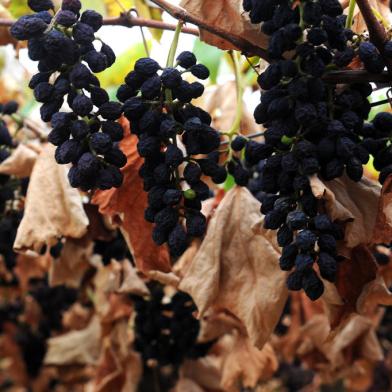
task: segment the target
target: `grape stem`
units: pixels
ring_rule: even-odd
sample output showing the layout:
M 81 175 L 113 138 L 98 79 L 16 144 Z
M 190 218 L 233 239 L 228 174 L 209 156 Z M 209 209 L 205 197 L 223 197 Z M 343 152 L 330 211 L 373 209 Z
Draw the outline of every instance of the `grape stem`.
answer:
M 356 0 L 350 0 L 348 12 L 345 26 L 346 28 L 351 29 L 353 21 L 355 7 L 356 5 Z
M 231 51 L 229 53 L 233 63 L 235 75 L 236 88 L 237 100 L 236 111 L 236 115 L 232 126 L 227 133 L 230 139 L 239 132 L 240 128 L 243 111 L 243 84 L 240 64 L 239 63 L 239 53 Z
M 169 50 L 168 56 L 166 64 L 166 67 L 174 67 L 174 61 L 178 46 L 179 38 L 184 22 L 180 20 L 177 25 L 171 46 Z M 168 103 L 167 107 L 169 111 L 173 102 L 172 90 L 168 89 L 165 89 L 165 99 Z M 181 188 L 180 183 L 180 176 L 178 166 L 175 170 L 175 175 L 176 183 L 179 189 Z M 175 135 L 173 138 L 173 143 L 177 148 L 177 138 Z
M 252 139 L 263 136 L 264 135 L 264 131 L 260 131 L 262 132 L 257 132 L 252 134 L 244 135 L 243 136 L 248 139 Z M 224 140 L 226 141 L 223 141 L 219 144 L 222 146 L 228 145 L 231 142 L 228 140 Z
M 169 67 L 173 67 L 174 63 L 175 56 L 177 49 L 180 35 L 182 27 L 184 23 L 181 19 L 177 25 L 173 39 L 169 52 L 167 61 L 166 66 Z

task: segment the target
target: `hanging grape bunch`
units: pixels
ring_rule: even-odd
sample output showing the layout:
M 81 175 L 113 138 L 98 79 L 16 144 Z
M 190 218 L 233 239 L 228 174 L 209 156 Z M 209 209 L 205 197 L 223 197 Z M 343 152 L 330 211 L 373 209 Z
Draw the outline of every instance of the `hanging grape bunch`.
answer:
M 53 15 L 54 6 L 51 0 L 40 1 L 31 0 L 27 3 L 35 13 L 21 17 L 11 28 L 12 35 L 19 40 L 28 40 L 28 53 L 31 60 L 38 61 L 38 73 L 32 77 L 29 85 L 33 89 L 36 100 L 41 103 L 41 117 L 43 121 L 50 121 L 53 128 L 49 135 L 49 141 L 57 147 L 55 155 L 56 161 L 60 164 L 73 163 L 69 173 L 69 179 L 72 186 L 87 190 L 96 188 L 103 189 L 118 187 L 122 184 L 122 174 L 119 169 L 126 164 L 126 157 L 115 144 L 123 138 L 123 128 L 116 121 L 122 114 L 122 104 L 110 101 L 108 93 L 103 89 L 94 73 L 99 73 L 110 67 L 115 61 L 115 54 L 109 46 L 95 37 L 95 33 L 101 28 L 103 21 L 101 14 L 89 9 L 80 14 L 81 4 L 80 0 L 64 0 L 59 11 Z M 60 111 L 66 101 L 72 112 Z
M 23 215 L 23 211 L 21 205 L 21 199 L 25 196 L 28 179 L 20 179 L 16 177 L 3 174 L 0 174 L 0 253 L 9 272 L 12 272 L 15 262 L 16 256 L 13 250 L 13 243 L 15 239 L 16 232 Z M 11 101 L 0 104 L 0 162 L 4 162 L 11 154 L 16 145 L 7 125 L 9 121 L 15 123 L 18 130 L 23 124 L 19 114 L 17 114 L 19 104 L 15 101 Z M 12 273 L 12 280 L 6 280 L 0 277 L 0 286 L 15 285 L 16 283 L 15 277 Z
M 187 358 L 196 358 L 204 356 L 212 344 L 212 342 L 202 343 L 196 343 L 200 327 L 200 323 L 192 314 L 197 310 L 190 296 L 180 291 L 174 294 L 168 301 L 164 300 L 165 294 L 160 285 L 153 285 L 150 298 L 133 297 L 136 312 L 135 323 L 135 330 L 136 336 L 135 345 L 136 349 L 140 352 L 146 364 L 156 361 L 159 366 L 173 365 L 177 367 Z
M 140 156 L 144 158 L 144 163 L 139 172 L 144 181 L 144 190 L 148 192 L 148 207 L 145 212 L 145 218 L 154 224 L 153 239 L 159 246 L 167 242 L 174 258 L 180 256 L 188 246 L 190 238 L 203 236 L 206 229 L 206 219 L 201 212 L 201 202 L 211 196 L 209 188 L 201 178 L 203 174 L 210 177 L 217 184 L 224 182 L 227 176 L 225 167 L 218 164 L 219 157 L 220 133 L 211 127 L 211 118 L 208 113 L 190 103 L 204 93 L 204 86 L 199 82 L 190 83 L 182 79 L 182 75 L 189 72 L 199 79 L 207 79 L 210 73 L 205 66 L 197 63 L 196 57 L 190 52 L 183 52 L 177 58 L 176 68 L 170 65 L 163 68 L 152 58 L 142 58 L 136 62 L 135 69 L 128 74 L 123 85 L 119 88 L 117 96 L 123 103 L 124 114 L 131 123 L 131 131 L 139 137 L 137 148 Z M 185 147 L 185 151 L 178 145 L 177 136 Z M 180 222 L 185 217 L 185 228 Z
M 264 143 L 243 140 L 240 136 L 232 142 L 232 150 L 244 150 L 246 163 L 257 167 L 257 179 L 251 179 L 250 188 L 262 203 L 261 211 L 265 216 L 264 228 L 276 230 L 279 245 L 283 248 L 280 263 L 282 269 L 291 272 L 286 283 L 290 290 L 304 290 L 313 301 L 323 294 L 323 284 L 313 267 L 316 263 L 321 277 L 331 282 L 335 281 L 339 257 L 336 248 L 337 241 L 343 239 L 342 230 L 322 210 L 310 187 L 309 176 L 317 175 L 326 182 L 345 175 L 353 181 L 359 181 L 363 174 L 362 165 L 368 163 L 369 153 L 375 154 L 375 168 L 381 171 L 380 178 L 381 183 L 391 171 L 392 156 L 388 141 L 392 128 L 392 114 L 380 112 L 370 124 L 366 122 L 371 108 L 367 98 L 372 92 L 371 84 L 357 83 L 337 89 L 335 84 L 325 82 L 322 77 L 330 70 L 345 68 L 358 54 L 369 72 L 382 72 L 386 64 L 377 50 L 370 42 L 357 42 L 363 38 L 355 35 L 346 24 L 346 17 L 338 0 L 302 1 L 294 4 L 290 1 L 271 1 L 243 1 L 243 8 L 248 12 L 252 23 L 261 23 L 261 29 L 269 38 L 268 54 L 272 62 L 257 80 L 262 90 L 260 103 L 254 113 L 257 123 L 265 125 Z M 283 57 L 289 51 L 294 55 L 289 59 Z M 386 43 L 385 50 L 387 55 L 390 43 Z

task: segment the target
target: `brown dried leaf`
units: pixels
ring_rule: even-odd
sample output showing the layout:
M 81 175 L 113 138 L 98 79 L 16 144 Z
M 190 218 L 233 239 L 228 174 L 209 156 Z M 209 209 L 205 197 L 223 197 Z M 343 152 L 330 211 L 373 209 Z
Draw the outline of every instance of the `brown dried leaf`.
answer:
M 57 164 L 54 158 L 54 147 L 48 144 L 44 147 L 42 152 L 39 156 L 32 172 L 26 198 L 25 213 L 18 229 L 14 245 L 15 251 L 24 252 L 31 250 L 39 252 L 44 245 L 54 245 L 61 236 L 76 238 L 80 238 L 87 232 L 88 220 L 87 216 L 84 211 L 81 197 L 78 191 L 70 186 L 67 177 L 67 170 L 65 166 Z
M 13 151 L 10 157 L 9 157 L 0 164 L 0 173 L 3 174 L 13 175 L 22 178 L 30 176 L 38 155 L 36 151 L 23 144 L 19 144 L 17 148 Z
M 158 247 L 151 238 L 152 224 L 145 221 L 144 216 L 144 211 L 147 205 L 147 194 L 143 189 L 142 179 L 138 176 L 138 171 L 144 160 L 138 155 L 136 147 L 137 141 L 137 137 L 130 134 L 129 122 L 123 119 L 122 124 L 124 128 L 125 135 L 124 139 L 120 142 L 120 147 L 127 156 L 128 160 L 126 165 L 122 170 L 124 177 L 124 182 L 121 188 L 102 191 L 97 191 L 92 200 L 93 204 L 97 204 L 101 213 L 110 217 L 114 220 L 120 221 L 121 230 L 132 252 L 138 269 L 145 273 L 151 270 L 158 270 L 166 272 L 170 272 L 170 263 L 167 249 L 164 247 Z
M 248 338 L 240 334 L 236 334 L 234 338 L 233 346 L 224 361 L 222 372 L 222 386 L 225 391 L 232 392 L 239 391 L 238 385 L 248 388 L 254 388 L 259 381 L 271 378 L 277 369 L 279 364 L 272 346 L 267 342 L 261 350 L 253 346 Z
M 227 333 L 232 333 L 236 329 L 244 333 L 245 329 L 242 323 L 233 315 L 226 311 L 216 311 L 213 309 L 209 309 L 204 316 L 200 319 L 200 329 L 198 337 L 198 342 L 202 343 L 214 340 L 222 336 Z
M 376 220 L 374 229 L 373 234 L 373 243 L 390 243 L 392 236 L 392 176 L 389 176 L 384 183 L 381 191 L 381 195 L 379 199 L 378 210 L 376 214 Z
M 45 357 L 44 363 L 47 365 L 68 365 L 77 364 L 81 365 L 96 364 L 100 353 L 101 345 L 101 326 L 98 317 L 93 317 L 87 328 L 77 331 L 72 331 L 62 335 L 48 339 L 48 350 Z
M 199 386 L 196 382 L 190 379 L 184 378 L 180 378 L 176 384 L 175 389 L 171 392 L 204 392 L 205 390 Z
M 355 367 L 357 362 L 365 360 L 373 363 L 382 359 L 382 351 L 377 339 L 374 327 L 368 319 L 360 315 L 353 313 L 342 322 L 337 329 L 331 331 L 328 318 L 324 315 L 317 315 L 301 328 L 302 342 L 296 353 L 301 356 L 309 366 L 320 371 L 324 377 L 340 377 L 354 367 Z
M 254 25 L 250 23 L 248 14 L 244 12 L 242 5 L 242 1 L 236 0 L 223 0 L 219 1 L 213 0 L 182 0 L 180 4 L 190 14 L 208 25 L 218 27 L 227 34 L 245 39 L 257 46 L 267 48 L 268 38 L 261 32 L 260 25 Z M 234 45 L 227 41 L 200 28 L 200 38 L 207 43 L 224 50 L 237 49 Z
M 212 390 L 215 392 L 221 391 L 221 366 L 222 358 L 214 355 L 208 355 L 193 361 L 189 359 L 185 360 L 180 369 L 180 379 L 184 379 L 183 378 L 191 380 L 195 383 L 200 387 L 209 391 Z
M 224 131 L 229 130 L 233 123 L 236 115 L 237 106 L 236 89 L 236 85 L 234 81 L 231 81 L 223 84 L 212 86 L 206 89 L 202 97 L 197 102 L 200 107 L 211 114 L 214 128 Z M 243 113 L 240 126 L 241 132 L 244 134 L 255 132 L 262 129 L 261 125 L 256 124 L 252 113 L 250 113 L 245 102 L 243 102 Z
M 15 340 L 14 336 L 17 331 L 15 325 L 4 323 L 2 334 L 0 341 L 0 362 L 1 368 L 0 377 L 0 381 L 5 381 L 5 379 L 1 380 L 3 370 L 6 375 L 18 385 L 27 385 L 29 377 L 28 376 L 25 364 L 20 347 Z
M 389 22 L 390 17 L 389 0 L 369 0 L 370 6 L 378 12 Z M 352 30 L 357 33 L 362 33 L 367 30 L 366 24 L 359 10 L 357 5 L 354 14 L 354 20 Z
M 349 248 L 353 248 L 361 244 L 367 244 L 371 243 L 371 237 L 369 234 L 374 230 L 377 211 L 377 207 L 380 194 L 380 186 L 371 180 L 364 178 L 358 183 L 352 181 L 345 176 L 328 182 L 323 183 L 315 174 L 310 179 L 313 194 L 319 199 L 324 201 L 327 212 L 332 219 L 341 222 L 346 222 L 345 229 L 345 245 Z
M 385 282 L 383 277 L 378 274 L 376 279 L 364 285 L 361 293 L 357 300 L 357 311 L 361 314 L 370 314 L 375 311 L 378 305 L 392 306 L 392 292 L 388 288 Z
M 352 250 L 350 260 L 344 260 L 339 265 L 336 283 L 337 289 L 343 301 L 344 305 L 342 310 L 347 311 L 355 311 L 359 297 L 363 291 L 364 286 L 376 279 L 377 269 L 377 265 L 369 249 L 364 246 L 358 246 Z
M 287 297 L 287 289 L 285 284 L 286 274 L 280 270 L 278 262 L 279 252 L 272 235 L 269 231 L 260 228 L 258 232 L 253 229 L 259 224 L 262 218 L 259 211 L 259 203 L 245 188 L 234 188 L 226 194 L 216 211 L 209 224 L 206 236 L 203 242 L 181 282 L 179 288 L 192 296 L 202 317 L 211 306 L 228 310 L 243 322 L 252 341 L 257 347 L 262 347 L 268 339 L 278 321 Z
M 0 26 L 0 46 L 4 46 L 8 44 L 12 44 L 15 48 L 18 44 L 18 41 L 14 38 L 13 37 L 10 32 L 9 27 L 4 26 Z M 0 4 L 0 18 L 8 20 L 12 20 L 13 18 L 11 14 L 6 7 L 2 4 Z
M 123 373 L 121 363 L 119 359 L 115 354 L 112 348 L 108 344 L 104 349 L 100 362 L 97 368 L 97 373 L 96 378 L 94 381 L 95 385 L 93 391 L 98 392 L 120 391 L 122 386 L 125 381 L 125 376 Z
M 19 280 L 19 284 L 22 292 L 26 292 L 28 289 L 28 283 L 31 278 L 44 278 L 46 275 L 50 266 L 50 259 L 45 256 L 31 257 L 27 255 L 19 254 L 17 257 L 16 265 L 14 271 Z
M 127 260 L 125 260 L 121 263 L 122 267 L 122 272 L 121 276 L 120 287 L 116 290 L 118 293 L 129 294 L 134 294 L 142 296 L 149 295 L 149 291 L 142 279 L 138 276 L 136 268 L 132 266 L 132 264 Z
M 79 288 L 81 282 L 85 273 L 90 266 L 90 258 L 93 252 L 94 243 L 86 239 L 87 238 L 77 239 L 67 238 L 61 253 L 60 258 L 52 261 L 49 273 L 49 281 L 51 286 L 64 284 L 71 287 Z
M 177 288 L 180 282 L 180 278 L 174 273 L 173 272 L 165 273 L 164 272 L 151 270 L 147 274 L 147 275 L 150 279 L 155 280 L 163 284 L 164 285 L 168 285 Z
M 80 303 L 76 302 L 67 310 L 63 313 L 62 320 L 62 325 L 65 330 L 82 330 L 86 328 L 90 319 L 92 312 L 92 310 L 88 308 L 82 306 Z

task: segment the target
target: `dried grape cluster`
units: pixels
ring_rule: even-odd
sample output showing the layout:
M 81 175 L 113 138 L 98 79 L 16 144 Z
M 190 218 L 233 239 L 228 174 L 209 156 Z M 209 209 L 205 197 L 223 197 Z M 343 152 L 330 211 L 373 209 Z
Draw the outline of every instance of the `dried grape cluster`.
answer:
M 30 279 L 29 284 L 30 287 L 29 294 L 36 302 L 39 306 L 42 318 L 37 326 L 26 323 L 23 316 L 26 309 L 23 302 L 19 299 L 17 299 L 0 304 L 0 333 L 4 332 L 3 330 L 13 331 L 11 336 L 20 348 L 25 367 L 29 376 L 33 379 L 39 375 L 47 349 L 47 344 L 46 340 L 51 336 L 53 331 L 59 331 L 61 328 L 61 321 L 63 312 L 69 308 L 75 301 L 77 297 L 77 290 L 63 286 L 49 287 L 46 279 Z M 13 328 L 7 328 L 12 324 Z
M 60 164 L 73 163 L 69 173 L 69 179 L 72 186 L 87 190 L 95 188 L 105 189 L 122 185 L 122 174 L 119 168 L 125 165 L 126 157 L 115 144 L 123 138 L 123 128 L 115 121 L 122 115 L 122 105 L 118 102 L 110 101 L 108 93 L 100 87 L 100 82 L 93 73 L 99 73 L 110 67 L 115 61 L 115 55 L 111 48 L 94 35 L 103 25 L 103 16 L 92 10 L 87 10 L 80 14 L 81 4 L 80 0 L 63 0 L 61 9 L 53 16 L 53 1 L 29 1 L 29 5 L 35 14 L 23 16 L 11 27 L 11 34 L 18 40 L 28 40 L 28 54 L 31 59 L 38 62 L 38 72 L 31 80 L 29 85 L 34 91 L 35 100 L 42 103 L 41 116 L 43 121 L 50 121 L 53 128 L 49 135 L 49 141 L 57 147 L 55 155 L 56 161 Z M 66 100 L 72 112 L 60 112 Z
M 139 297 L 133 297 L 136 312 L 135 323 L 135 332 L 136 336 L 135 347 L 142 355 L 143 359 L 146 363 L 152 360 L 157 362 L 159 366 L 173 365 L 178 367 L 183 362 L 185 358 L 196 358 L 204 356 L 213 342 L 201 343 L 196 342 L 200 327 L 199 321 L 192 315 L 197 309 L 190 296 L 182 292 L 177 292 L 170 298 L 166 298 L 162 287 L 158 285 L 154 285 L 151 289 L 151 297 L 147 299 Z
M 261 30 L 270 37 L 268 51 L 272 62 L 257 79 L 262 91 L 260 102 L 254 113 L 256 121 L 265 127 L 264 142 L 234 140 L 231 145 L 234 150 L 244 149 L 245 159 L 252 166 L 257 165 L 257 176 L 248 183 L 252 191 L 262 203 L 261 211 L 265 216 L 264 227 L 270 229 L 277 230 L 278 243 L 283 249 L 279 264 L 283 270 L 292 271 L 288 277 L 287 284 L 290 290 L 304 290 L 313 301 L 323 294 L 323 284 L 314 268 L 315 263 L 322 278 L 334 282 L 337 270 L 337 241 L 343 239 L 342 229 L 329 218 L 312 192 L 309 177 L 316 174 L 326 182 L 345 175 L 353 181 L 359 181 L 364 173 L 362 165 L 368 162 L 370 153 L 375 155 L 375 167 L 381 171 L 380 182 L 392 171 L 392 158 L 389 138 L 392 128 L 392 114 L 380 112 L 371 123 L 366 123 L 371 107 L 367 99 L 372 91 L 371 84 L 359 83 L 341 86 L 326 83 L 322 77 L 328 70 L 346 67 L 358 53 L 362 60 L 363 42 L 356 51 L 356 37 L 352 31 L 345 27 L 346 17 L 338 0 L 301 1 L 294 4 L 290 1 L 265 0 L 261 1 L 245 0 L 242 5 L 248 11 L 252 23 L 261 23 Z M 289 59 L 282 57 L 288 50 L 293 54 Z
M 28 178 L 22 179 L 4 174 L 0 174 L 0 254 L 9 273 L 8 276 L 0 275 L 0 286 L 11 286 L 18 283 L 12 269 L 15 265 L 16 255 L 13 250 L 13 244 L 16 236 L 16 232 L 23 215 L 21 199 L 25 196 L 28 182 Z M 13 116 L 17 116 L 18 103 L 14 101 L 5 102 L 0 104 L 0 163 L 4 161 L 10 156 L 12 151 L 16 146 L 16 144 L 12 137 L 7 124 L 5 116 L 9 117 L 7 120 L 17 123 L 18 127 L 19 118 L 15 117 L 15 121 Z
M 107 241 L 96 239 L 94 243 L 94 254 L 100 255 L 102 259 L 104 266 L 109 265 L 112 259 L 119 261 L 123 261 L 125 259 L 132 260 L 132 256 L 124 238 L 119 230 L 117 230 L 114 237 L 111 240 Z
M 183 74 L 189 72 L 199 79 L 207 79 L 210 73 L 205 66 L 197 63 L 196 57 L 190 52 L 183 52 L 177 58 L 177 66 L 163 68 L 152 58 L 142 58 L 136 62 L 134 70 L 128 74 L 123 85 L 119 88 L 117 96 L 124 104 L 124 115 L 131 121 L 131 131 L 138 136 L 138 152 L 144 161 L 139 173 L 144 181 L 144 190 L 148 192 L 148 207 L 145 212 L 145 218 L 154 224 L 153 239 L 159 245 L 168 243 L 171 253 L 175 257 L 181 255 L 187 247 L 191 237 L 202 237 L 206 229 L 206 219 L 201 212 L 201 202 L 211 196 L 208 185 L 200 179 L 203 174 L 210 177 L 216 183 L 223 183 L 227 176 L 225 168 L 218 163 L 219 158 L 220 134 L 211 127 L 211 116 L 190 102 L 203 94 L 204 86 L 198 82 L 189 83 L 182 78 Z M 181 218 L 185 218 L 185 228 L 180 222 Z M 184 148 L 179 145 L 180 140 Z

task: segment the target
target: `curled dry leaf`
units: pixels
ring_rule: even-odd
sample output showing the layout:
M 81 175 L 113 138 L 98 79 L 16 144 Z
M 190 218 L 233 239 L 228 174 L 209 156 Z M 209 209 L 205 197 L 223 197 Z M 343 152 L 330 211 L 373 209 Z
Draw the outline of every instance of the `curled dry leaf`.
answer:
M 373 312 L 378 305 L 392 306 L 392 293 L 387 287 L 383 277 L 380 275 L 378 273 L 376 279 L 364 285 L 363 289 L 357 301 L 357 309 L 360 314 L 369 314 Z
M 227 333 L 231 333 L 235 329 L 240 331 L 245 332 L 245 329 L 242 323 L 233 315 L 226 311 L 221 311 L 210 308 L 206 313 L 200 320 L 200 329 L 198 337 L 198 342 L 202 343 L 214 340 L 222 336 Z
M 44 245 L 54 245 L 60 237 L 81 238 L 87 231 L 88 219 L 83 207 L 82 200 L 78 190 L 71 187 L 68 181 L 66 166 L 56 164 L 54 157 L 54 146 L 47 144 L 38 158 L 32 172 L 27 192 L 24 216 L 19 226 L 14 245 L 14 249 L 19 252 L 25 252 L 29 250 L 39 252 Z
M 184 378 L 180 378 L 177 383 L 173 391 L 171 392 L 204 392 L 204 389 L 199 386 L 196 382 L 190 379 Z
M 49 281 L 51 286 L 63 284 L 72 287 L 79 288 L 84 275 L 84 274 L 91 265 L 90 260 L 93 250 L 93 242 L 84 237 L 81 239 L 77 239 L 67 238 L 59 258 L 52 261 L 49 273 Z
M 206 236 L 180 283 L 179 289 L 190 294 L 194 300 L 202 317 L 210 307 L 226 309 L 240 319 L 244 324 L 253 344 L 261 348 L 265 344 L 279 319 L 287 297 L 287 290 L 285 282 L 286 274 L 280 270 L 278 262 L 279 252 L 275 238 L 272 233 L 264 229 L 254 230 L 255 226 L 259 225 L 262 218 L 259 211 L 259 202 L 251 195 L 247 189 L 239 188 L 234 188 L 226 194 L 216 211 L 209 224 Z
M 0 364 L 1 368 L 5 373 L 9 377 L 14 381 L 16 385 L 27 385 L 29 377 L 28 376 L 27 371 L 20 348 L 14 338 L 14 335 L 16 332 L 15 326 L 11 324 L 4 324 L 3 327 L 3 331 L 2 336 L 0 340 Z M 2 374 L 0 374 L 0 382 L 7 381 L 1 378 Z
M 98 205 L 101 213 L 110 217 L 115 221 L 120 222 L 120 227 L 126 241 L 131 250 L 137 266 L 142 272 L 146 272 L 150 270 L 158 270 L 166 272 L 170 272 L 170 264 L 168 252 L 165 247 L 158 247 L 151 238 L 152 224 L 145 221 L 144 216 L 144 211 L 147 206 L 147 194 L 143 189 L 143 184 L 142 179 L 138 176 L 138 171 L 144 160 L 138 155 L 136 147 L 137 143 L 137 137 L 130 134 L 130 129 L 129 122 L 123 118 L 122 123 L 124 129 L 125 135 L 124 139 L 120 142 L 120 147 L 127 157 L 127 164 L 121 169 L 124 176 L 123 185 L 119 188 L 96 192 L 92 200 L 93 204 Z
M 43 256 L 33 257 L 26 255 L 21 254 L 17 255 L 16 266 L 14 270 L 17 277 L 18 277 L 20 286 L 22 292 L 28 292 L 28 284 L 29 280 L 33 278 L 37 278 L 41 279 L 45 277 L 50 267 L 50 258 L 44 255 Z
M 222 375 L 222 379 L 221 383 L 224 390 L 230 392 L 235 392 L 240 391 L 239 385 L 248 388 L 254 388 L 259 381 L 271 378 L 279 366 L 278 360 L 272 347 L 269 343 L 266 343 L 261 350 L 258 349 L 252 345 L 249 339 L 241 334 L 237 333 L 234 337 L 233 345 L 223 363 Z
M 94 279 L 95 291 L 94 298 L 95 308 L 97 313 L 100 317 L 102 323 L 109 324 L 116 320 L 129 317 L 132 312 L 132 305 L 127 296 L 118 292 L 122 286 L 123 293 L 133 293 L 139 295 L 147 295 L 149 292 L 144 283 L 137 275 L 136 273 L 126 267 L 124 268 L 123 263 L 130 263 L 126 260 L 119 262 L 112 260 L 110 264 L 106 266 L 100 265 Z
M 126 259 L 120 262 L 112 259 L 110 264 L 106 266 L 102 265 L 98 266 L 98 271 L 95 278 L 95 283 L 98 289 L 107 294 L 113 292 L 128 294 L 133 294 L 143 296 L 148 295 L 149 291 L 143 280 L 139 276 L 136 269 L 129 260 Z
M 180 278 L 173 272 L 165 273 L 160 271 L 156 271 L 152 270 L 153 271 L 149 271 L 147 275 L 150 279 L 155 280 L 163 284 L 163 285 L 167 285 L 172 286 L 176 288 L 178 287 L 180 280 Z
M 389 176 L 384 183 L 381 192 L 381 194 L 378 205 L 378 211 L 376 214 L 376 221 L 373 233 L 373 243 L 390 243 L 392 236 L 392 176 Z
M 208 87 L 202 97 L 196 101 L 199 106 L 206 111 L 211 114 L 214 128 L 224 131 L 229 130 L 233 123 L 236 115 L 237 105 L 237 94 L 235 82 L 232 81 L 219 85 Z M 244 101 L 243 104 L 243 112 L 240 128 L 244 134 L 255 132 L 261 129 L 260 125 L 256 124 L 252 113 L 250 113 Z
M 94 379 L 92 383 L 95 386 L 91 389 L 95 392 L 108 392 L 117 391 L 132 392 L 137 390 L 137 387 L 142 374 L 142 364 L 140 356 L 132 349 L 131 344 L 134 338 L 128 323 L 128 319 L 119 319 L 113 323 L 104 338 L 102 344 L 103 349 L 96 370 Z
M 232 36 L 242 38 L 257 46 L 266 48 L 268 39 L 261 31 L 260 26 L 251 24 L 247 13 L 243 12 L 242 1 L 236 0 L 223 0 L 219 1 L 213 0 L 182 0 L 180 4 L 190 14 L 197 19 L 202 20 L 204 24 L 216 27 L 219 26 L 219 29 Z M 200 28 L 200 38 L 207 43 L 224 50 L 237 49 L 234 45 L 227 41 Z
M 29 147 L 24 144 L 19 144 L 17 148 L 13 151 L 11 155 L 0 164 L 0 174 L 4 174 L 11 175 L 21 178 L 28 177 L 30 176 L 37 158 L 38 154 L 36 151 Z
M 382 16 L 385 20 L 389 21 L 390 17 L 389 0 L 369 0 L 370 6 Z M 366 24 L 359 10 L 357 5 L 354 14 L 354 19 L 353 21 L 352 30 L 357 33 L 362 33 L 367 30 Z
M 16 47 L 18 45 L 18 41 L 13 38 L 10 32 L 9 27 L 5 26 L 1 26 L 0 29 L 0 45 L 3 46 L 8 45 L 6 44 L 11 44 Z M 0 4 L 0 18 L 8 20 L 12 20 L 13 18 L 11 14 L 6 7 L 2 4 Z
M 195 384 L 208 391 L 212 390 L 215 392 L 221 391 L 221 364 L 222 360 L 219 356 L 213 355 L 207 355 L 207 356 L 194 360 L 187 359 L 182 365 L 180 369 L 180 379 L 185 379 L 192 380 Z
M 76 331 L 72 331 L 62 335 L 48 339 L 48 350 L 45 357 L 44 363 L 47 365 L 71 365 L 76 364 L 83 365 L 96 364 L 100 353 L 101 345 L 101 326 L 98 317 L 93 317 L 86 329 Z
M 349 248 L 353 248 L 361 244 L 369 244 L 371 241 L 370 233 L 374 230 L 377 213 L 377 207 L 380 194 L 380 186 L 374 182 L 365 178 L 356 183 L 344 176 L 338 179 L 323 183 L 316 175 L 310 177 L 310 182 L 313 194 L 319 199 L 324 201 L 326 210 L 331 218 L 340 222 L 346 222 L 345 229 L 345 245 Z
M 127 260 L 125 260 L 121 263 L 122 267 L 122 271 L 120 283 L 120 287 L 117 290 L 118 293 L 129 294 L 135 294 L 140 296 L 144 296 L 149 294 L 149 290 L 141 278 L 138 276 L 136 268 Z
M 325 382 L 341 377 L 355 370 L 359 362 L 365 361 L 369 363 L 375 363 L 383 358 L 382 351 L 377 339 L 373 324 L 366 318 L 357 314 L 352 314 L 340 324 L 338 328 L 332 331 L 328 319 L 327 315 L 317 315 L 310 320 L 301 328 L 302 342 L 298 348 L 297 353 L 310 367 L 319 371 Z
M 336 283 L 337 289 L 342 299 L 344 304 L 340 311 L 341 314 L 348 311 L 355 311 L 357 306 L 357 302 L 363 291 L 365 286 L 376 279 L 377 273 L 377 265 L 371 252 L 366 246 L 358 246 L 352 250 L 350 259 L 342 261 L 339 265 Z
M 82 330 L 87 327 L 87 326 L 92 314 L 92 309 L 82 306 L 79 302 L 73 304 L 70 308 L 63 313 L 62 320 L 62 324 L 65 330 Z

